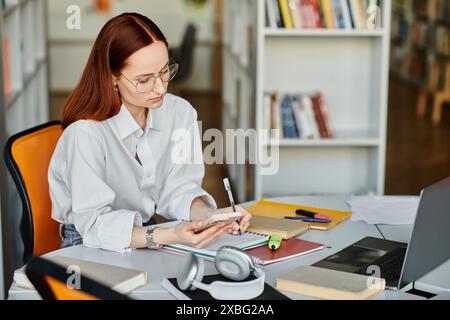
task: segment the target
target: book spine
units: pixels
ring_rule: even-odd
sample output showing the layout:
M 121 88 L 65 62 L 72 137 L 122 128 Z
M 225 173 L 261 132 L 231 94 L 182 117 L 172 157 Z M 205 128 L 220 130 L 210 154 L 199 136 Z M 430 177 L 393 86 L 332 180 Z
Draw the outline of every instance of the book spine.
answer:
M 262 124 L 262 129 L 266 130 L 270 130 L 271 128 L 271 97 L 269 94 L 265 94 L 264 97 L 264 106 Z
M 325 136 L 327 138 L 335 138 L 335 134 L 331 127 L 329 119 L 329 116 L 325 102 L 325 100 L 322 94 L 323 93 L 318 93 L 316 96 L 318 106 L 321 116 L 324 128 Z
M 361 29 L 361 24 L 359 12 L 358 7 L 359 0 L 349 0 L 350 4 L 350 6 L 354 23 L 354 28 L 357 29 Z
M 284 137 L 284 133 L 282 120 L 281 107 L 281 103 L 280 98 L 278 94 L 274 94 L 273 108 L 273 112 L 274 116 L 273 115 L 274 125 L 274 130 L 278 130 L 280 139 Z
M 282 103 L 281 104 L 282 113 L 282 117 L 284 136 L 287 138 L 297 138 L 298 136 L 297 131 L 293 117 L 293 113 L 291 104 L 291 100 L 288 94 L 283 99 Z
M 317 28 L 321 28 L 323 27 L 323 23 L 322 21 L 320 4 L 319 0 L 312 0 L 312 4 L 314 21 L 314 27 Z M 323 17 L 323 14 L 322 15 Z
M 314 27 L 313 16 L 313 11 L 312 6 L 310 2 L 310 0 L 299 0 L 300 4 L 301 12 L 302 16 L 303 26 L 305 28 L 312 28 Z
M 345 29 L 350 30 L 348 29 L 352 29 L 352 23 L 350 17 L 350 11 L 347 0 L 341 0 L 341 5 L 344 21 Z
M 307 120 L 311 129 L 313 137 L 313 138 L 318 139 L 320 138 L 320 133 L 319 129 L 318 124 L 315 118 L 315 113 L 314 113 L 312 101 L 310 97 L 305 95 L 302 99 L 302 105 L 304 109 L 304 113 L 306 114 Z
M 275 11 L 275 16 L 277 23 L 278 28 L 284 28 L 285 26 L 282 17 L 278 0 L 272 0 L 273 2 L 273 7 Z
M 303 125 L 301 120 L 300 101 L 298 98 L 299 97 L 293 97 L 292 100 L 292 107 L 295 121 L 298 133 L 298 137 L 301 138 L 303 138 L 305 134 L 305 129 Z
M 325 24 L 328 29 L 333 29 L 335 28 L 333 14 L 331 3 L 331 0 L 322 0 L 322 6 L 324 14 L 324 18 Z
M 347 4 L 348 11 L 351 25 L 352 30 L 353 29 L 357 29 L 356 20 L 355 22 L 354 14 L 352 8 L 352 3 L 351 5 L 352 0 L 346 0 Z
M 325 126 L 324 125 L 322 117 L 318 104 L 317 97 L 315 96 L 311 96 L 312 103 L 315 116 L 316 122 L 318 125 L 320 136 L 322 138 L 326 138 Z
M 288 5 L 289 3 L 289 8 L 291 12 L 292 18 L 293 27 L 297 29 L 301 29 L 302 27 L 302 18 L 300 8 L 300 1 L 298 0 L 289 0 Z
M 12 89 L 11 68 L 11 62 L 10 51 L 9 38 L 4 36 L 3 41 L 3 64 L 4 90 L 5 96 L 8 96 L 12 94 L 13 89 Z
M 288 96 L 288 101 L 287 99 L 288 105 L 287 109 L 288 107 L 290 122 L 291 124 L 292 138 L 299 138 L 300 136 L 300 128 L 298 127 L 296 122 L 295 119 L 293 107 L 293 100 L 292 96 Z
M 279 4 L 281 12 L 283 19 L 284 24 L 286 29 L 292 29 L 293 27 L 292 19 L 288 4 L 287 0 L 279 0 Z
M 311 125 L 310 125 L 306 111 L 303 105 L 302 97 L 298 97 L 298 103 L 297 107 L 298 111 L 298 115 L 300 119 L 300 125 L 302 129 L 302 136 L 300 136 L 304 139 L 310 139 L 314 138 L 314 136 Z
M 334 1 L 334 5 L 336 24 L 339 29 L 345 29 L 345 24 L 342 9 L 341 4 L 341 0 L 332 0 Z
M 267 21 L 270 28 L 276 28 L 278 27 L 276 17 L 273 0 L 265 0 L 266 3 Z
M 363 0 L 354 0 L 356 1 L 358 17 L 359 25 L 359 29 L 365 29 L 365 1 Z

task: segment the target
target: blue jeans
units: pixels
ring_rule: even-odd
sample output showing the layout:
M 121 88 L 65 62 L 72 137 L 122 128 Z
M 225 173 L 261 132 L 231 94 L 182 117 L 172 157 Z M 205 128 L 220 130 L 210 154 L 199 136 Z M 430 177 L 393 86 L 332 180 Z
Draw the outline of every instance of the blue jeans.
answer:
M 61 245 L 61 249 L 73 246 L 79 245 L 83 243 L 83 239 L 73 224 L 63 224 L 61 230 L 62 241 Z M 153 217 L 149 220 L 149 221 L 143 224 L 143 226 L 149 226 L 155 224 Z

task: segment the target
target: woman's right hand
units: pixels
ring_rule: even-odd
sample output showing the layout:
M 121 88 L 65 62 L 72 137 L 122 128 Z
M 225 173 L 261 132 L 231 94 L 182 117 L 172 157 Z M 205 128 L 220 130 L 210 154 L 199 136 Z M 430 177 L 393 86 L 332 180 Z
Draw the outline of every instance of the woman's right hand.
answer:
M 184 222 L 180 223 L 174 227 L 174 231 L 179 243 L 189 245 L 198 248 L 202 248 L 207 246 L 217 240 L 223 234 L 232 232 L 232 225 L 221 222 L 200 232 L 196 233 L 195 231 L 203 226 L 203 221 L 194 221 L 192 222 Z

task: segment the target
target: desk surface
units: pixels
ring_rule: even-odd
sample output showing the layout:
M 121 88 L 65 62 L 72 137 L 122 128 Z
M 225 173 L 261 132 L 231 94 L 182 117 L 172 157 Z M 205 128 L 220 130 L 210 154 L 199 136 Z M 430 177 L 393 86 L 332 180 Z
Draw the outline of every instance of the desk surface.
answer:
M 87 248 L 82 245 L 69 248 L 58 250 L 47 255 L 48 256 L 59 255 L 129 268 L 147 271 L 149 276 L 148 284 L 144 287 L 138 289 L 131 294 L 131 298 L 153 300 L 153 299 L 170 300 L 176 299 L 159 284 L 163 278 L 176 277 L 178 266 L 182 258 L 180 255 L 165 252 L 142 249 L 123 254 L 100 250 Z M 322 243 L 328 248 L 311 254 L 263 267 L 266 273 L 266 282 L 275 287 L 275 281 L 277 277 L 301 265 L 310 265 L 326 257 L 367 236 L 382 238 L 382 236 L 376 227 L 360 222 L 346 221 L 327 232 L 312 230 L 300 236 L 301 239 Z M 437 293 L 450 290 L 450 261 L 425 276 L 416 283 L 416 288 L 427 291 Z M 346 203 L 348 197 L 340 196 L 319 196 L 311 197 L 300 197 L 276 198 L 270 200 L 299 204 L 345 210 L 349 209 Z M 380 230 L 387 239 L 405 242 L 409 242 L 412 226 L 380 226 Z M 13 300 L 34 299 L 40 299 L 36 291 L 19 288 L 13 284 L 9 291 L 9 299 Z M 414 300 L 423 298 L 403 292 L 386 291 L 373 298 L 379 300 L 390 300 L 397 299 Z M 205 274 L 212 274 L 216 273 L 213 263 L 207 262 L 205 266 Z M 312 299 L 309 297 L 287 293 L 286 295 L 293 299 Z

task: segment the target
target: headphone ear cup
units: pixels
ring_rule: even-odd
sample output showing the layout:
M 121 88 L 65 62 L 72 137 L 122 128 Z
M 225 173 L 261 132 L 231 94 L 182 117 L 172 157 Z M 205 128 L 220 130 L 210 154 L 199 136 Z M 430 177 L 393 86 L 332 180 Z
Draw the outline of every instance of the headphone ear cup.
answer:
M 229 279 L 235 281 L 243 281 L 247 279 L 253 272 L 254 268 L 253 261 L 249 255 L 243 251 L 237 248 L 224 246 L 218 250 L 216 256 L 215 261 L 215 265 L 220 274 Z
M 179 269 L 177 277 L 177 284 L 179 288 L 183 291 L 187 291 L 188 290 L 192 291 L 198 288 L 193 285 L 193 281 L 201 282 L 203 278 L 204 272 L 204 262 L 192 253 L 190 253 L 185 256 L 183 261 Z

